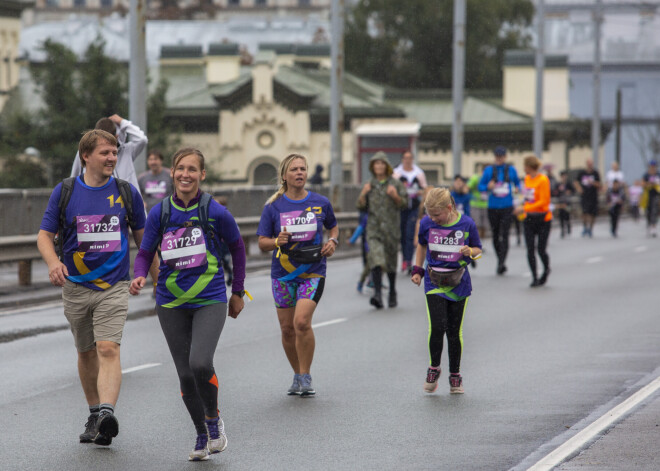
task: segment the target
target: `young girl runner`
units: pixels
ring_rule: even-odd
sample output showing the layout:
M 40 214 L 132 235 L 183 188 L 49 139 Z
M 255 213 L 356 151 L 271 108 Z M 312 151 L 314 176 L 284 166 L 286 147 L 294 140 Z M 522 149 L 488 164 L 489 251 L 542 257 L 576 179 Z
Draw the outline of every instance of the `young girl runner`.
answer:
M 464 392 L 460 368 L 463 340 L 462 330 L 464 314 L 472 288 L 470 276 L 467 266 L 482 254 L 482 246 L 475 222 L 469 217 L 459 213 L 448 188 L 433 188 L 424 200 L 427 214 L 420 222 L 416 260 L 412 275 L 412 282 L 420 286 L 423 277 L 427 304 L 427 312 L 429 320 L 429 348 L 430 362 L 424 386 L 424 392 L 431 393 L 436 391 L 441 370 L 440 364 L 443 347 L 443 339 L 446 333 L 448 346 L 450 394 L 460 394 Z M 427 261 L 427 269 L 421 268 Z
M 134 265 L 135 278 L 130 285 L 131 294 L 138 294 L 145 284 L 145 278 L 159 244 L 161 248 L 161 261 L 156 294 L 156 311 L 178 373 L 182 398 L 197 431 L 196 445 L 189 455 L 189 461 L 208 460 L 209 454 L 223 451 L 227 445 L 223 421 L 219 416 L 218 403 L 218 383 L 213 364 L 214 353 L 228 313 L 230 317 L 236 318 L 244 306 L 245 250 L 236 222 L 227 209 L 199 190 L 200 184 L 205 177 L 204 157 L 199 150 L 184 147 L 173 156 L 171 173 L 175 190 L 173 195 L 153 208 L 148 215 L 144 237 Z M 221 240 L 226 243 L 232 257 L 234 272 L 231 298 L 227 300 L 220 250 Z M 163 216 L 169 206 L 169 219 Z M 201 215 L 208 209 L 207 218 Z M 202 225 L 206 218 L 208 226 Z
M 279 172 L 281 187 L 266 203 L 257 231 L 261 251 L 274 251 L 271 269 L 271 286 L 281 330 L 283 348 L 294 373 L 293 381 L 287 395 L 315 396 L 310 370 L 315 348 L 315 339 L 311 324 L 313 314 L 323 292 L 326 270 L 326 257 L 332 256 L 338 244 L 338 227 L 332 206 L 326 197 L 305 189 L 308 167 L 305 156 L 292 153 L 281 162 Z M 323 227 L 330 230 L 328 241 L 323 245 Z

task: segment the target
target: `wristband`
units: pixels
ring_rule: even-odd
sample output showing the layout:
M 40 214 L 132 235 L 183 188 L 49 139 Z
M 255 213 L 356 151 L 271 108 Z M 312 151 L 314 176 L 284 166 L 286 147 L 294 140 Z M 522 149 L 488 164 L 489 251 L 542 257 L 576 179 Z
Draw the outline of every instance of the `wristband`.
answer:
M 424 269 L 422 267 L 415 265 L 412 269 L 411 276 L 418 274 L 423 277 L 425 273 Z
M 333 237 L 332 237 L 327 240 L 334 242 L 336 247 L 338 247 L 339 243 L 338 239 Z

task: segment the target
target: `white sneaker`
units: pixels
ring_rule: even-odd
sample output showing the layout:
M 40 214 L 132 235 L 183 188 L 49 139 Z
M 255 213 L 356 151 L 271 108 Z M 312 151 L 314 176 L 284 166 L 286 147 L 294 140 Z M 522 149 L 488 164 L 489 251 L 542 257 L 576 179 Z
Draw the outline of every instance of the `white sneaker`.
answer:
M 199 434 L 197 437 L 195 448 L 190 452 L 188 460 L 191 461 L 203 461 L 209 459 L 208 438 L 207 434 Z
M 227 448 L 228 442 L 224 428 L 224 424 L 221 418 L 219 417 L 216 419 L 206 420 L 207 429 L 209 434 L 208 449 L 211 454 L 219 453 L 223 451 Z

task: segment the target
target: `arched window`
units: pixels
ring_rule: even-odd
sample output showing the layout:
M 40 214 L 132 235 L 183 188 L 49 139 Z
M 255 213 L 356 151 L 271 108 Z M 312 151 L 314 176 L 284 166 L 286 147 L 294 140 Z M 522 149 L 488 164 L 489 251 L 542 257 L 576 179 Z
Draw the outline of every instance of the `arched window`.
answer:
M 277 171 L 276 167 L 269 163 L 261 163 L 255 168 L 253 181 L 255 185 L 273 185 L 277 183 Z

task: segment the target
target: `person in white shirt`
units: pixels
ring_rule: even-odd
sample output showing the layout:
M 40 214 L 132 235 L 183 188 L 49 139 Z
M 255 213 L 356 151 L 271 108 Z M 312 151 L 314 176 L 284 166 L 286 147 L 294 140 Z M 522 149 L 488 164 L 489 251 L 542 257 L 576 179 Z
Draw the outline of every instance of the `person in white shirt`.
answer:
M 606 181 L 608 189 L 612 188 L 614 181 L 618 181 L 623 184 L 625 184 L 624 178 L 624 174 L 621 170 L 618 162 L 614 161 L 611 166 L 611 168 L 606 174 Z
M 410 273 L 413 265 L 412 261 L 414 250 L 414 236 L 418 211 L 424 190 L 427 186 L 426 178 L 423 170 L 413 163 L 413 154 L 409 151 L 405 151 L 402 156 L 401 164 L 394 168 L 393 177 L 401 181 L 404 185 L 408 196 L 407 203 L 401 211 L 401 243 L 403 259 L 402 262 L 402 271 Z
M 101 129 L 110 133 L 117 137 L 118 145 L 118 160 L 114 171 L 113 176 L 127 181 L 132 184 L 135 188 L 139 188 L 139 185 L 134 165 L 134 161 L 145 148 L 148 142 L 147 137 L 141 129 L 130 121 L 123 118 L 116 114 L 109 117 L 99 119 L 95 125 L 95 129 Z M 72 177 L 82 174 L 84 169 L 81 166 L 78 154 L 76 154 L 71 173 Z

